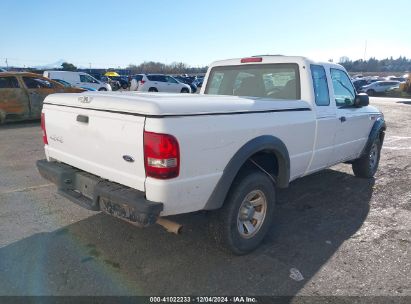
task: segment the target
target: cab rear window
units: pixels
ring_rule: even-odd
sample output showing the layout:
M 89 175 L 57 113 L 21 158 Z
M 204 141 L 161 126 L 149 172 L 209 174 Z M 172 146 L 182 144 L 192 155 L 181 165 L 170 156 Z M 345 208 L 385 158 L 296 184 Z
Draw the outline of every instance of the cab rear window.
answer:
M 252 64 L 233 66 L 212 67 L 205 91 L 205 94 L 244 96 L 258 97 L 262 98 L 294 100 L 299 99 L 301 95 L 300 90 L 300 81 L 298 65 L 291 63 L 289 64 Z

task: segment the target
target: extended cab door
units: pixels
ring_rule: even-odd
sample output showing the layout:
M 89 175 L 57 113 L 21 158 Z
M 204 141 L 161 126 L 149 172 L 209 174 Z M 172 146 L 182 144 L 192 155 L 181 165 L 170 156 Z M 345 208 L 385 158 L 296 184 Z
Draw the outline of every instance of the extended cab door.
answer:
M 330 81 L 324 66 L 320 65 L 310 65 L 312 80 L 312 84 L 314 91 L 315 108 L 316 114 L 317 124 L 313 155 L 310 165 L 306 173 L 317 171 L 328 166 L 333 162 L 334 144 L 335 136 L 337 129 L 337 117 L 335 104 L 330 101 Z
M 354 107 L 354 101 L 356 94 L 354 87 L 351 82 L 349 77 L 345 71 L 335 68 L 331 68 L 330 72 L 332 80 L 333 93 L 333 97 L 336 107 L 337 117 L 339 121 L 335 140 L 334 157 L 334 163 L 335 163 L 356 158 L 364 146 L 367 139 L 370 128 L 370 121 L 369 116 L 362 108 Z

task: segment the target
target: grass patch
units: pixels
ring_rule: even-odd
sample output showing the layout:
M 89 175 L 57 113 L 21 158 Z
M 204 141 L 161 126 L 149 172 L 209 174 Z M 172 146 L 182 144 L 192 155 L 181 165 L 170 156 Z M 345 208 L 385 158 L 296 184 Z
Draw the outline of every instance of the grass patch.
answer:
M 388 97 L 403 98 L 411 99 L 411 94 L 409 93 L 403 92 L 398 90 L 394 90 L 392 91 L 386 92 L 386 96 Z

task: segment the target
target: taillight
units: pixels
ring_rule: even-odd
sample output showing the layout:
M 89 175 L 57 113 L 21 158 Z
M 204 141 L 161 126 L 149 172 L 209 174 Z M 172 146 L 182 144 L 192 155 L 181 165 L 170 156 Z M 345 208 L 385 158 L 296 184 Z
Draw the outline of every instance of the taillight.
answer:
M 263 58 L 259 57 L 251 57 L 249 58 L 245 58 L 241 59 L 241 63 L 245 63 L 258 62 L 262 62 Z
M 149 132 L 144 131 L 144 155 L 146 176 L 161 179 L 168 179 L 176 177 L 179 175 L 180 159 L 179 145 L 177 139 L 171 135 Z
M 41 127 L 42 131 L 43 141 L 45 145 L 48 145 L 48 141 L 47 137 L 45 121 L 45 114 L 43 113 L 41 113 Z
M 147 81 L 144 80 L 140 80 L 140 84 L 142 85 Z

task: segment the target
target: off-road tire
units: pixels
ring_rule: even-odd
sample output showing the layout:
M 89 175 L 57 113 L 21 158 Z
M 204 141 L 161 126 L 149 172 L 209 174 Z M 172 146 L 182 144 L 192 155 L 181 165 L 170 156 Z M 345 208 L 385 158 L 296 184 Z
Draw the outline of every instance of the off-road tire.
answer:
M 210 221 L 209 232 L 211 237 L 217 242 L 221 249 L 239 255 L 247 254 L 257 248 L 269 230 L 273 218 L 275 203 L 275 186 L 272 180 L 264 173 L 260 171 L 249 170 L 235 179 L 222 208 L 213 212 L 210 216 Z M 261 223 L 260 227 L 254 235 L 248 238 L 244 238 L 239 230 L 239 218 L 241 207 L 246 197 L 253 191 L 261 191 L 267 200 L 265 216 Z
M 375 174 L 378 168 L 380 157 L 381 146 L 381 142 L 379 137 L 377 137 L 368 149 L 365 151 L 363 156 L 356 160 L 352 164 L 352 168 L 355 176 L 363 178 L 372 178 Z

